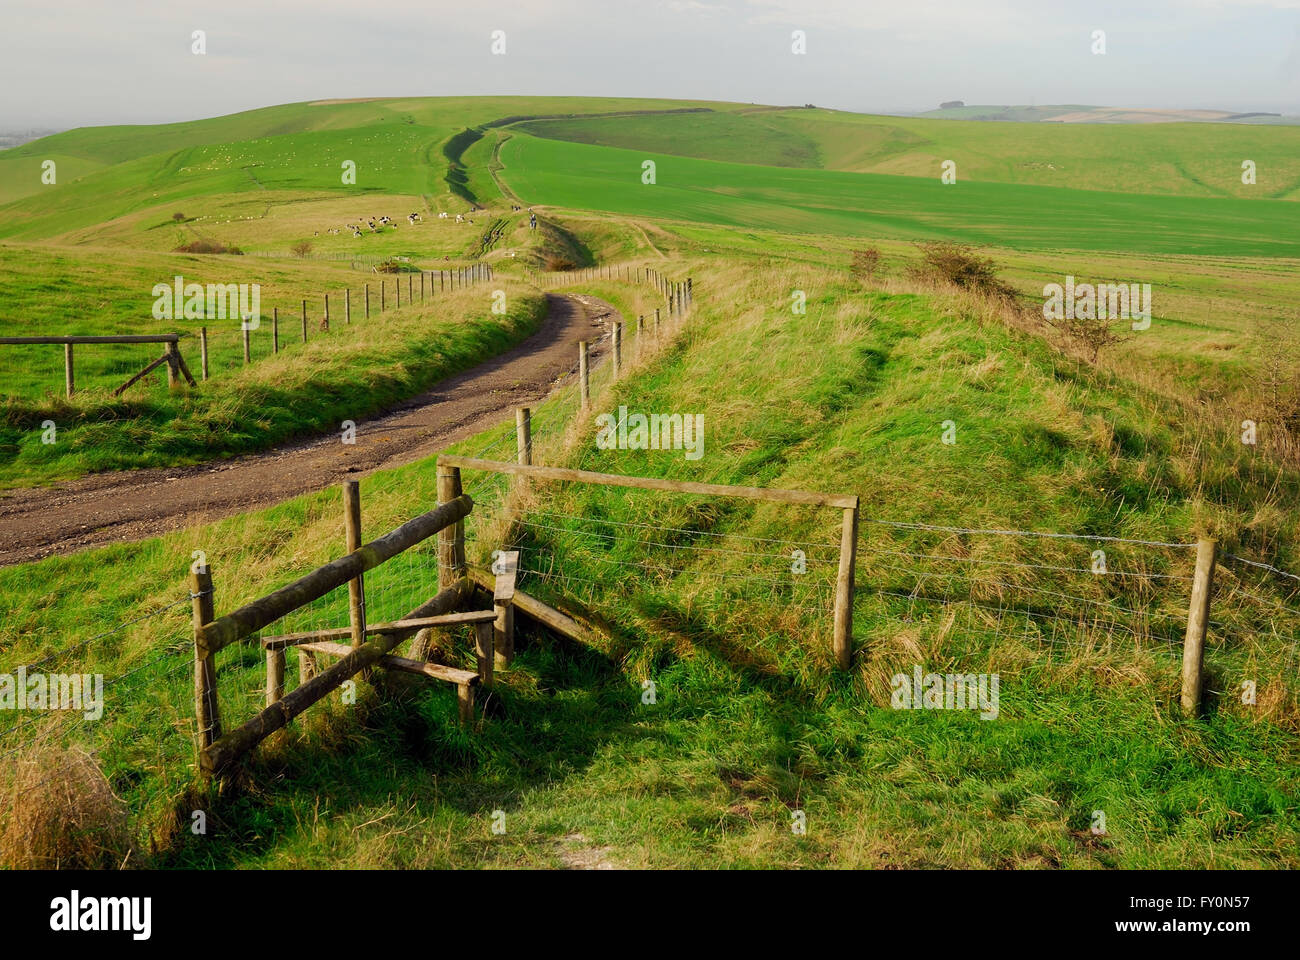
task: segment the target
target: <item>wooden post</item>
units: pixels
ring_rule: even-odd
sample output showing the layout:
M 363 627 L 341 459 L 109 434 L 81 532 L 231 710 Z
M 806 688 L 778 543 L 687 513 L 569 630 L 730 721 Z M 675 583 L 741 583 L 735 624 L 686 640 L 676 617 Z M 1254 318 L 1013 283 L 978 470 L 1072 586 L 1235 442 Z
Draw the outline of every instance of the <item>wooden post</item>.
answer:
M 285 667 L 285 655 L 284 648 L 266 649 L 267 682 L 265 702 L 266 706 L 270 706 L 283 698 L 285 691 L 284 677 Z
M 350 288 L 345 288 L 345 324 L 350 324 Z
M 317 672 L 317 663 L 316 654 L 312 651 L 304 650 L 299 648 L 298 652 L 299 662 L 299 684 L 300 686 L 314 677 Z
M 219 707 L 217 697 L 217 673 L 214 655 L 201 656 L 199 641 L 202 626 L 215 620 L 213 596 L 213 584 L 210 566 L 191 568 L 189 581 L 192 604 L 192 619 L 195 636 L 195 700 L 199 751 L 204 750 L 222 735 Z
M 369 285 L 365 283 L 364 299 L 365 303 L 364 308 L 366 320 L 370 318 L 370 294 Z
M 273 308 L 273 353 L 278 353 L 279 341 L 278 307 Z
M 358 480 L 347 480 L 343 486 L 345 533 L 347 553 L 351 554 L 361 547 L 361 505 Z M 364 573 L 349 581 L 349 611 L 352 634 L 352 645 L 355 649 L 365 643 L 365 624 L 366 620 L 365 607 Z
M 484 689 L 489 689 L 493 686 L 494 678 L 494 646 L 495 624 L 491 621 L 475 623 L 476 641 L 476 659 L 481 685 Z
M 413 294 L 413 275 L 408 274 L 408 303 L 413 303 L 414 299 Z
M 200 328 L 201 366 L 201 377 L 203 381 L 207 381 L 209 376 L 209 362 L 208 339 L 206 326 Z
M 328 293 L 324 293 L 324 310 L 323 327 L 327 332 L 329 329 L 329 298 Z
M 622 321 L 614 321 L 612 324 L 612 380 L 619 380 L 621 365 Z
M 636 324 L 635 328 L 636 336 L 635 355 L 639 358 L 642 354 L 642 337 L 644 329 L 644 315 L 637 315 Z
M 400 295 L 400 277 L 395 277 L 394 281 L 395 291 L 395 309 L 400 308 L 401 304 Z
M 381 314 L 386 308 L 386 284 L 381 280 L 380 286 L 381 300 L 380 308 Z
M 242 330 L 243 352 L 243 359 L 244 365 L 248 365 L 251 361 L 251 332 L 246 323 L 241 325 Z
M 169 342 L 165 344 L 164 354 L 166 359 L 168 383 L 169 389 L 175 389 L 179 384 L 180 376 L 177 346 L 175 342 Z
M 307 302 L 304 298 L 301 302 L 301 334 L 302 342 L 305 343 L 308 341 L 307 313 Z
M 75 392 L 74 374 L 73 343 L 65 343 L 65 381 L 66 397 L 71 398 Z
M 525 465 L 532 465 L 532 447 L 530 409 L 526 407 L 521 407 L 516 409 L 517 445 L 518 463 Z
M 1195 716 L 1199 710 L 1201 700 L 1204 645 L 1208 626 L 1213 578 L 1217 554 L 1218 541 L 1201 536 L 1198 540 L 1196 562 L 1185 639 L 1182 674 L 1181 705 L 1184 715 L 1190 717 Z
M 443 270 L 439 270 L 439 286 L 440 292 L 445 290 L 445 273 Z
M 655 308 L 654 327 L 654 334 L 657 340 L 660 333 L 660 308 Z
M 422 269 L 420 273 L 421 279 L 421 299 L 422 303 L 425 299 L 425 273 Z
M 590 404 L 589 363 L 588 355 L 589 349 L 587 341 L 579 341 L 579 371 L 582 409 L 588 408 Z
M 851 666 L 855 567 L 859 519 L 858 506 L 843 509 L 842 535 L 834 612 L 834 635 L 833 642 L 835 658 L 840 669 L 848 670 Z
M 495 577 L 493 596 L 494 609 L 496 616 L 494 623 L 494 649 L 495 667 L 500 668 L 508 667 L 513 659 L 514 645 L 514 614 L 513 603 L 517 578 L 519 551 L 513 550 L 499 552 L 492 566 Z
M 445 528 L 438 533 L 439 581 L 440 590 L 450 587 L 465 576 L 464 522 L 459 522 L 453 526 Z M 439 504 L 453 501 L 462 494 L 461 476 L 459 467 L 446 467 L 439 465 L 437 469 L 437 493 Z

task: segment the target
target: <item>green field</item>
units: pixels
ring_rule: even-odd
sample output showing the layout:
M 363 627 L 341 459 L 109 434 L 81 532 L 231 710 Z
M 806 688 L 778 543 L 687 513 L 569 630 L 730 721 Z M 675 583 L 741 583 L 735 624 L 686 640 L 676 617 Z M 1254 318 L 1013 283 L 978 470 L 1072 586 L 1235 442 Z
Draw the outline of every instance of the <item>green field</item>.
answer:
M 503 177 L 515 193 L 532 203 L 579 209 L 598 209 L 625 215 L 714 223 L 737 228 L 758 227 L 786 232 L 913 239 L 947 239 L 984 246 L 1003 246 L 1023 250 L 1093 250 L 1200 255 L 1300 257 L 1300 222 L 1290 202 L 1152 196 L 968 181 L 945 185 L 938 179 L 798 170 L 670 156 L 515 135 L 502 147 Z M 649 186 L 640 179 L 644 160 L 656 162 L 656 182 Z
M 556 98 L 467 98 L 295 104 L 181 125 L 72 131 L 0 155 L 0 335 L 169 329 L 147 317 L 152 285 L 179 272 L 200 282 L 261 282 L 265 310 L 352 289 L 355 321 L 242 368 L 234 331 L 222 329 L 209 385 L 172 394 L 156 381 L 127 403 L 105 396 L 120 369 L 85 352 L 85 395 L 64 402 L 57 348 L 0 366 L 0 479 L 8 487 L 145 464 L 197 462 L 331 428 L 345 415 L 381 410 L 535 330 L 546 291 L 592 294 L 633 319 L 665 306 L 648 283 L 551 272 L 539 288 L 523 270 L 617 265 L 692 280 L 696 299 L 686 320 L 628 340 L 623 378 L 601 365 L 587 412 L 569 380 L 533 411 L 534 462 L 606 472 L 857 494 L 861 501 L 852 669 L 834 669 L 830 614 L 841 521 L 838 511 L 558 484 L 520 486 L 468 469 L 470 562 L 508 545 L 523 550 L 522 589 L 572 611 L 596 636 L 583 646 L 520 622 L 519 652 L 474 728 L 458 727 L 452 687 L 360 684 L 356 705 L 333 695 L 260 750 L 239 782 L 209 793 L 194 770 L 189 565 L 199 549 L 212 565 L 221 615 L 343 553 L 337 490 L 150 538 L 0 569 L 0 664 L 45 663 L 114 677 L 105 721 L 51 729 L 48 748 L 86 748 L 131 813 L 132 863 L 169 868 L 571 866 L 577 861 L 643 867 L 1297 868 L 1300 827 L 1300 594 L 1293 581 L 1235 557 L 1300 573 L 1300 226 L 1294 214 L 1300 163 L 1294 128 L 1208 124 L 1091 127 L 894 118 L 732 104 Z M 1065 277 L 1153 284 L 1153 324 L 1088 357 L 1082 345 L 1041 320 L 1042 287 Z M 487 258 L 514 306 L 499 318 L 473 290 L 358 323 L 356 292 L 382 256 L 408 256 L 423 269 Z M 1205 533 L 1221 539 L 1202 716 L 1183 719 L 1177 701 L 1194 541 Z M 890 709 L 892 677 L 915 669 L 999 675 L 1000 715 Z M 594 417 L 620 408 L 701 415 L 706 455 L 597 448 Z M 361 478 L 367 538 L 427 510 L 437 497 L 433 460 Z M 367 617 L 396 620 L 436 590 L 438 559 L 431 543 L 367 574 Z M 976 243 L 1017 296 L 993 299 L 925 273 L 915 240 Z M 228 728 L 262 707 L 266 660 L 255 644 L 221 652 L 221 698 Z M 347 623 L 344 589 L 267 628 L 292 632 Z M 509 422 L 456 444 L 456 452 L 512 460 L 517 439 Z M 357 241 L 325 232 L 361 214 L 427 217 Z M 73 157 L 72 179 L 36 192 L 27 187 L 43 156 Z M 439 662 L 472 668 L 471 637 L 451 630 L 435 638 Z M 173 254 L 176 244 L 203 237 L 243 247 L 244 257 Z M 2 791 L 0 860 L 15 806 L 44 794 Z M 0 752 L 27 740 L 19 717 L 0 714 Z M 881 254 L 870 278 L 850 274 L 854 250 Z M 1240 158 L 1256 157 L 1260 193 L 1240 187 Z M 59 446 L 38 443 L 45 417 L 60 421 Z M 342 159 L 358 160 L 357 187 L 337 182 Z M 513 202 L 540 208 L 541 229 L 531 232 Z M 958 184 L 940 184 L 937 164 L 957 160 Z M 193 809 L 208 811 L 209 835 L 189 832 Z M 1259 444 L 1240 441 L 1244 420 L 1258 421 Z M 435 218 L 439 210 L 471 214 L 473 226 Z M 656 160 L 657 183 L 641 183 L 642 160 Z M 38 745 L 19 760 L 49 763 Z

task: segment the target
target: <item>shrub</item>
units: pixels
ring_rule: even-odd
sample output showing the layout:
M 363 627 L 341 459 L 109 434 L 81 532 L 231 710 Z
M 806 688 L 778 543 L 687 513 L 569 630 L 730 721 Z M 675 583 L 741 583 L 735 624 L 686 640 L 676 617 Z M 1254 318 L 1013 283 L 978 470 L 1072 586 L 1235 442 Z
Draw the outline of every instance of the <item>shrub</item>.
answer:
M 947 241 L 918 243 L 922 256 L 921 263 L 913 268 L 913 273 L 922 279 L 934 282 L 945 282 L 967 290 L 1007 300 L 1014 299 L 1015 293 L 1011 287 L 996 276 L 996 266 L 992 258 L 979 256 L 971 247 Z
M 181 212 L 177 212 L 173 214 L 172 219 L 177 222 L 180 222 L 186 219 L 185 215 Z
M 853 250 L 852 255 L 851 274 L 861 282 L 867 283 L 871 281 L 878 266 L 880 258 L 879 250 L 874 248 Z
M 243 251 L 239 247 L 228 246 L 218 241 L 207 239 L 198 239 L 187 243 L 184 243 L 174 248 L 173 252 L 212 254 L 243 255 Z

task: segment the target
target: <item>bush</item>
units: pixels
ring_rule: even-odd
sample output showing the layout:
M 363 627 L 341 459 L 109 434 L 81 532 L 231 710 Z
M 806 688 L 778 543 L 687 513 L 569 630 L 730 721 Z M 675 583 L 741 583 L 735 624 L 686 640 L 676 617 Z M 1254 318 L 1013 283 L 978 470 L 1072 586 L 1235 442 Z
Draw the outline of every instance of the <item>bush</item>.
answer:
M 243 255 L 243 251 L 239 247 L 227 246 L 217 241 L 206 239 L 199 239 L 177 246 L 172 252 L 211 254 Z
M 575 269 L 576 265 L 573 261 L 563 257 L 552 254 L 544 256 L 544 266 L 547 271 L 571 271 Z
M 879 249 L 869 248 L 868 249 L 854 250 L 852 254 L 851 274 L 860 281 L 866 283 L 871 281 L 878 266 L 880 258 Z
M 946 282 L 961 288 L 986 295 L 1008 300 L 1015 299 L 1015 290 L 996 276 L 996 266 L 992 258 L 981 257 L 971 247 L 946 241 L 918 243 L 922 256 L 922 262 L 913 268 L 913 273 L 921 279 L 933 282 Z
M 181 212 L 177 212 L 173 214 L 172 219 L 177 222 L 180 222 L 186 219 L 185 215 Z
M 307 240 L 297 242 L 292 246 L 291 251 L 294 255 L 300 258 L 305 258 L 312 252 L 313 246 L 312 242 Z

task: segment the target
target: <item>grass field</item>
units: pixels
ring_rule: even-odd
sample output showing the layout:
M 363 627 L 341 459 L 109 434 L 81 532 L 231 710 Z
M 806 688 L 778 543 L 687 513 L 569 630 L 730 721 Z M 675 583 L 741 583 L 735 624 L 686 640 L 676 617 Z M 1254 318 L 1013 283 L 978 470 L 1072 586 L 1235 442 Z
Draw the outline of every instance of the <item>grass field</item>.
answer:
M 1292 205 L 1287 202 L 1152 196 L 968 181 L 945 185 L 937 179 L 790 169 L 678 157 L 516 135 L 501 148 L 504 181 L 527 202 L 576 209 L 598 209 L 625 215 L 712 223 L 737 228 L 760 227 L 778 231 L 904 239 L 942 239 L 1022 250 L 1093 250 L 1200 255 L 1293 257 L 1300 255 L 1300 228 Z M 642 183 L 642 163 L 648 159 L 657 163 L 655 184 Z
M 430 299 L 408 304 L 406 274 L 401 276 L 403 306 L 395 311 L 394 275 L 361 275 L 327 263 L 290 264 L 251 259 L 253 266 L 238 273 L 240 281 L 262 285 L 262 321 L 250 337 L 254 362 L 245 368 L 239 321 L 213 321 L 209 332 L 211 381 L 170 394 L 161 369 L 117 399 L 110 393 L 162 353 L 160 345 L 84 346 L 75 347 L 77 391 L 71 401 L 63 394 L 63 353 L 59 346 L 0 346 L 9 360 L 0 370 L 0 488 L 43 484 L 97 471 L 192 463 L 265 449 L 290 439 L 337 429 L 340 422 L 371 415 L 501 351 L 538 329 L 546 307 L 536 292 L 502 280 L 510 312 L 496 315 L 486 288 L 438 292 Z M 180 349 L 196 379 L 201 373 L 196 320 L 154 320 L 152 285 L 178 275 L 197 283 L 231 283 L 230 260 L 246 258 L 122 253 L 0 245 L 0 291 L 15 313 L 15 320 L 0 323 L 2 336 L 184 333 Z M 300 342 L 301 300 L 310 302 L 308 343 Z M 272 312 L 279 309 L 281 352 L 272 355 Z M 320 330 L 325 292 L 331 294 L 331 330 Z M 55 422 L 61 442 L 42 443 L 43 423 Z M 344 287 L 352 287 L 352 324 L 344 323 Z M 388 313 L 380 313 L 379 282 L 388 285 Z M 364 290 L 370 287 L 373 317 L 364 319 Z
M 851 670 L 833 669 L 830 611 L 840 519 L 836 511 L 552 484 L 515 487 L 468 470 L 470 561 L 510 543 L 524 551 L 521 588 L 579 613 L 597 636 L 588 647 L 527 627 L 481 723 L 460 728 L 451 687 L 360 688 L 356 705 L 333 695 L 259 752 L 245 776 L 220 793 L 203 791 L 194 772 L 189 567 L 197 550 L 212 564 L 219 615 L 342 554 L 339 494 L 333 489 L 153 538 L 0 569 L 2 660 L 110 676 L 106 719 L 53 730 L 50 743 L 85 747 L 133 813 L 134 863 L 176 868 L 481 866 L 1158 868 L 1299 867 L 1300 597 L 1289 580 L 1224 557 L 1212 611 L 1206 711 L 1193 721 L 1178 715 L 1179 671 L 1194 540 L 1210 532 L 1228 553 L 1300 573 L 1300 462 L 1287 409 L 1300 410 L 1295 301 L 1300 292 L 1294 130 L 1188 124 L 1093 128 L 887 118 L 664 101 L 484 98 L 292 105 L 171 127 L 74 131 L 0 156 L 0 335 L 147 330 L 151 285 L 171 277 L 262 282 L 264 311 L 352 286 L 355 323 L 239 369 L 234 336 L 221 340 L 207 389 L 169 394 L 157 384 L 120 407 L 102 397 L 117 371 L 85 354 L 86 395 L 64 403 L 58 351 L 0 367 L 0 481 L 36 484 L 94 469 L 194 461 L 267 446 L 388 405 L 534 330 L 543 299 L 519 265 L 630 263 L 694 282 L 695 303 L 684 325 L 628 342 L 625 378 L 597 369 L 594 407 L 583 414 L 570 382 L 533 411 L 534 461 L 598 471 L 859 494 L 862 501 Z M 511 315 L 496 318 L 473 290 L 386 316 L 382 325 L 356 322 L 356 254 L 412 257 L 419 267 L 487 255 L 510 293 Z M 1153 284 L 1153 325 L 1088 360 L 1041 321 L 1042 286 L 1066 276 Z M 597 448 L 594 417 L 620 408 L 701 414 L 705 455 Z M 892 676 L 922 670 L 1000 675 L 1000 713 L 890 710 Z M 979 243 L 1021 300 L 1001 303 L 916 276 L 916 239 Z M 362 477 L 365 537 L 390 529 L 436 502 L 433 461 Z M 359 240 L 314 234 L 364 213 L 469 208 L 447 183 L 449 141 L 467 129 L 463 185 L 485 208 L 465 230 L 436 219 Z M 395 620 L 436 590 L 437 559 L 430 543 L 367 575 L 367 617 Z M 220 694 L 228 726 L 261 708 L 266 664 L 259 648 L 222 651 Z M 663 305 L 648 285 L 562 275 L 558 290 L 600 296 L 631 319 Z M 82 180 L 26 194 L 11 174 L 49 151 L 83 162 Z M 312 629 L 346 622 L 346 591 L 335 591 L 269 629 Z M 512 460 L 513 423 L 457 443 L 456 452 Z M 173 255 L 176 242 L 201 235 L 268 256 Z M 496 119 L 707 106 L 715 111 L 491 124 Z M 1230 185 L 1244 148 L 1262 157 L 1260 197 Z M 440 662 L 472 667 L 470 638 L 451 632 L 436 641 Z M 849 275 L 851 253 L 870 246 L 882 255 L 870 281 Z M 543 213 L 538 232 L 511 211 L 498 183 Z M 350 148 L 362 159 L 354 191 L 331 179 Z M 958 185 L 940 185 L 934 165 L 960 147 Z M 1124 538 L 1122 542 L 971 532 L 1010 530 Z M 45 416 L 61 423 L 58 448 L 38 443 Z M 0 752 L 26 738 L 5 713 Z M 191 810 L 208 811 L 208 836 L 188 831 Z M 1258 446 L 1239 441 L 1245 418 L 1260 421 Z M 1046 166 L 1064 157 L 1077 163 L 1067 183 Z M 657 160 L 657 184 L 641 184 L 642 159 Z M 305 238 L 322 258 L 282 255 Z M 1244 680 L 1259 684 L 1256 704 L 1236 696 Z M 1099 545 L 1114 576 L 1095 575 Z M 9 769 L 49 759 L 37 749 Z

